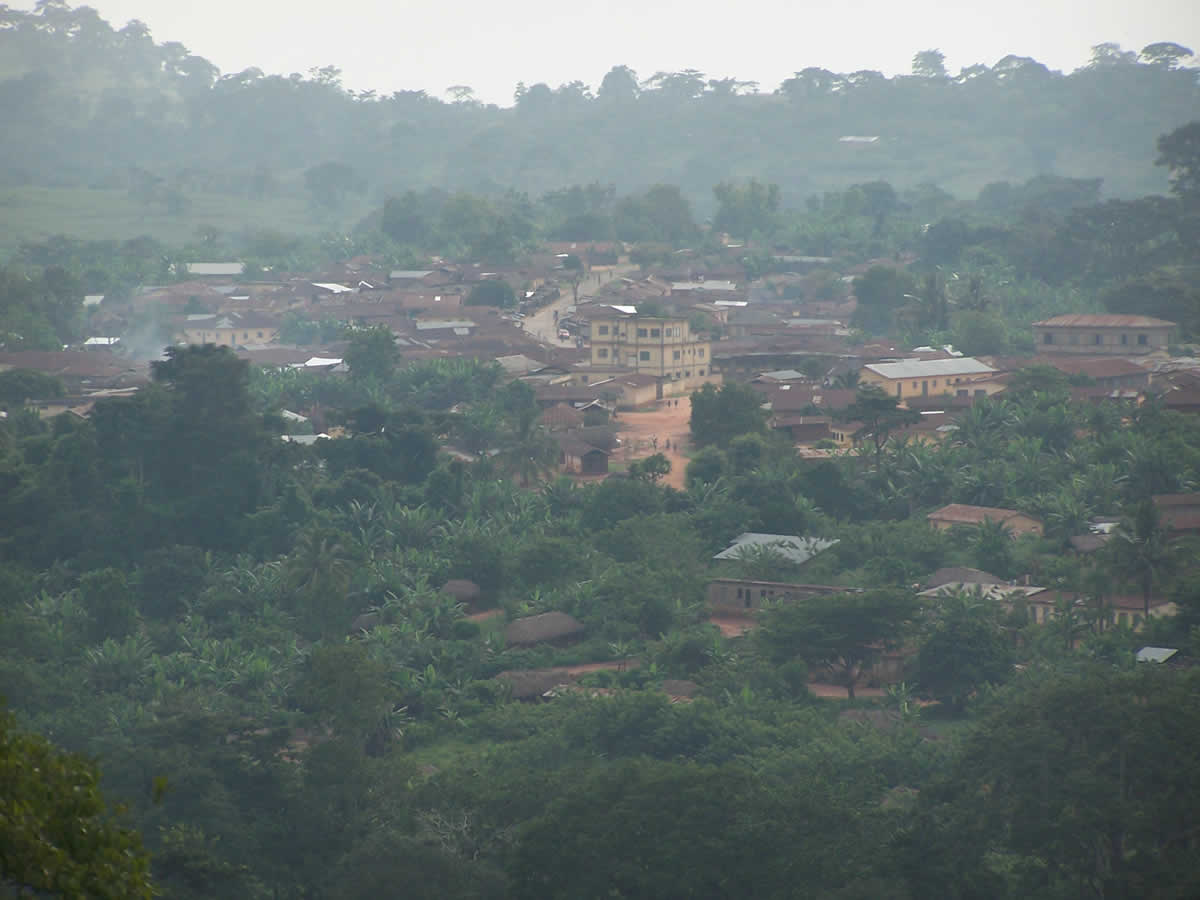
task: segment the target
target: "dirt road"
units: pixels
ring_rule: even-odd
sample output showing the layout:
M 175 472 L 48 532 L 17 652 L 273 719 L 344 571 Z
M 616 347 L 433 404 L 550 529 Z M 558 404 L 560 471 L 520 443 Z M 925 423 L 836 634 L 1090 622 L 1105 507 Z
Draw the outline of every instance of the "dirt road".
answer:
M 683 453 L 690 443 L 690 398 L 686 397 L 657 401 L 656 409 L 636 412 L 620 412 L 614 423 L 624 448 L 616 457 L 621 462 L 637 460 L 661 452 L 671 463 L 671 471 L 663 483 L 682 490 L 685 486 L 685 475 L 688 459 Z
M 561 298 L 528 315 L 523 321 L 523 327 L 531 335 L 541 342 L 550 346 L 563 347 L 573 347 L 575 343 L 574 336 L 563 341 L 558 338 L 558 323 L 553 313 L 557 312 L 560 318 L 566 316 L 568 307 L 575 304 L 570 284 L 564 281 L 560 284 Z M 587 274 L 579 285 L 579 297 L 594 295 L 602 284 L 636 270 L 636 266 L 626 264 L 616 267 L 610 271 L 599 271 Z

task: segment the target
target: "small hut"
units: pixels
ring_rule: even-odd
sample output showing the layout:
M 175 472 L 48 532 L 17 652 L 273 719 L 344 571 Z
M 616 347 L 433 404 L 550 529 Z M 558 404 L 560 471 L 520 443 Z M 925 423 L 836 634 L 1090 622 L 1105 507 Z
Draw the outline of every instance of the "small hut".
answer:
M 527 701 L 543 699 L 551 692 L 569 683 L 571 678 L 558 669 L 542 669 L 538 670 L 519 670 L 500 672 L 494 679 L 508 685 L 513 699 Z
M 441 592 L 449 595 L 457 602 L 468 608 L 474 608 L 480 600 L 482 593 L 480 587 L 472 581 L 464 579 L 451 579 L 441 586 Z
M 560 403 L 546 409 L 540 416 L 540 423 L 550 432 L 565 431 L 583 426 L 585 418 L 583 413 L 567 404 Z
M 505 629 L 505 640 L 509 646 L 530 646 L 543 643 L 564 644 L 580 637 L 585 627 L 577 620 L 568 614 L 557 611 L 545 613 L 513 620 Z

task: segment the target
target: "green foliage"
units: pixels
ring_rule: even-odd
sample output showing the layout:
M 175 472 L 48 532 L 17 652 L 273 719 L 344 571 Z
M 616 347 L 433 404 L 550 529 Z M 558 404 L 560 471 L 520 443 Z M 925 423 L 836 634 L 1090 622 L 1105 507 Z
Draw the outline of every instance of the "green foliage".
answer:
M 12 714 L 0 709 L 0 855 L 0 883 L 15 890 L 45 892 L 69 898 L 151 898 L 154 892 L 149 873 L 149 858 L 137 833 L 116 823 L 99 787 L 99 773 L 93 765 L 80 757 L 62 752 L 40 737 L 18 732 Z
M 691 395 L 691 413 L 690 424 L 693 442 L 702 447 L 710 445 L 727 446 L 734 438 L 751 433 L 766 433 L 766 413 L 760 408 L 762 403 L 758 394 L 747 386 L 728 381 L 719 388 L 708 383 Z
M 906 297 L 917 288 L 911 276 L 896 267 L 876 265 L 853 281 L 853 288 L 857 303 L 854 320 L 856 326 L 871 334 L 889 333 L 894 326 L 896 314 L 905 305 Z
M 351 331 L 349 344 L 345 352 L 345 358 L 353 378 L 372 379 L 382 384 L 390 382 L 400 358 L 396 347 L 394 333 L 386 326 L 373 326 L 368 328 L 359 328 Z
M 466 304 L 474 306 L 493 306 L 503 308 L 511 308 L 516 306 L 517 302 L 516 294 L 511 285 L 503 279 L 488 279 L 479 282 L 467 296 Z

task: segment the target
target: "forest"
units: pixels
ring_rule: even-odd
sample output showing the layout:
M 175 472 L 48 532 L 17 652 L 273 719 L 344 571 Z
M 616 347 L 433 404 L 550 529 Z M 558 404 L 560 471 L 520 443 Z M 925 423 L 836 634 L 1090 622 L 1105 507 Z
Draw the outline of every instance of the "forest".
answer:
M 773 92 L 688 71 L 639 77 L 619 65 L 599 85 L 519 86 L 510 108 L 404 92 L 388 97 L 344 91 L 334 67 L 285 78 L 255 70 L 229 75 L 134 23 L 116 31 L 89 8 L 42 0 L 31 13 L 0 6 L 0 248 L 0 355 L 78 346 L 104 312 L 150 286 L 184 282 L 187 262 L 236 259 L 245 265 L 233 288 L 371 259 L 381 268 L 529 264 L 552 240 L 626 244 L 630 276 L 732 264 L 755 298 L 854 303 L 845 346 L 883 341 L 1018 358 L 1002 392 L 966 404 L 936 441 L 911 436 L 915 413 L 844 366 L 824 386 L 853 396 L 838 423 L 855 432 L 853 448 L 806 456 L 772 423 L 754 386 L 732 377 L 691 392 L 684 477 L 658 452 L 592 480 L 566 476 L 535 389 L 490 358 L 418 356 L 386 328 L 291 314 L 282 334 L 292 344 L 343 343 L 345 373 L 252 364 L 229 347 L 171 342 L 156 312 L 126 323 L 164 345 L 136 393 L 95 398 L 86 415 L 43 415 L 68 388 L 56 374 L 0 368 L 0 897 L 340 900 L 375 898 L 746 898 L 1049 900 L 1200 897 L 1200 541 L 1161 518 L 1156 501 L 1200 486 L 1200 420 L 1146 389 L 1135 402 L 1078 399 L 1096 383 L 1034 360 L 1033 321 L 1066 312 L 1153 316 L 1175 323 L 1165 361 L 1194 365 L 1200 330 L 1200 89 L 1188 49 L 1164 41 L 1136 53 L 1101 44 L 1090 66 L 1065 75 L 1017 56 L 949 75 L 936 51 L 917 53 L 911 77 L 803 69 Z M 821 588 L 797 601 L 766 600 L 743 634 L 713 619 L 709 586 L 719 580 Z M 1036 516 L 1043 530 L 1019 534 L 999 520 L 941 531 L 928 515 L 950 503 Z M 773 545 L 716 559 L 744 534 L 797 536 L 822 548 L 803 562 Z M 337 439 L 317 440 L 284 413 L 317 409 Z M 583 432 L 612 437 L 626 413 L 587 411 Z M 802 282 L 789 278 L 785 255 L 824 260 Z M 1099 521 L 1111 530 L 1095 553 L 1071 543 Z M 89 225 L 45 198 L 91 204 Z M 1057 598 L 1047 611 L 1020 592 L 1033 584 Z M 1144 647 L 1175 650 L 1168 663 L 1138 661 Z M 880 135 L 879 146 L 840 146 L 843 135 Z M 961 573 L 939 592 L 924 589 L 937 571 Z M 974 571 L 996 584 L 954 588 Z M 535 628 L 567 619 L 565 638 Z M 829 363 L 806 365 L 819 386 Z M 899 659 L 895 678 L 869 675 Z

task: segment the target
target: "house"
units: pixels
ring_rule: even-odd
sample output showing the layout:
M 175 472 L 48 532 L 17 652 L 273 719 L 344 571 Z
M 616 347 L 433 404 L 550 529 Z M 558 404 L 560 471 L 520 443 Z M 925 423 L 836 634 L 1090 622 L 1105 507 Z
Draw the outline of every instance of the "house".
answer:
M 480 601 L 482 594 L 481 588 L 475 582 L 464 579 L 452 579 L 445 582 L 440 589 L 441 593 L 447 594 L 466 607 L 471 608 Z
M 190 277 L 208 280 L 223 280 L 230 281 L 244 274 L 244 264 L 240 262 L 196 262 L 186 264 L 186 272 Z
M 1014 537 L 1026 534 L 1042 535 L 1045 527 L 1039 519 L 1016 510 L 957 504 L 950 504 L 928 514 L 927 518 L 934 527 L 943 531 L 958 526 L 977 527 L 987 520 L 1002 523 Z
M 1173 322 L 1145 316 L 1106 314 L 1067 314 L 1033 323 L 1034 338 L 1039 352 L 1046 354 L 1114 355 L 1122 356 L 1167 352 L 1170 333 L 1175 326 Z
M 565 403 L 560 403 L 546 409 L 539 417 L 540 424 L 549 431 L 567 431 L 583 426 L 585 419 L 584 413 Z
M 553 698 L 558 690 L 571 683 L 572 677 L 565 668 L 503 671 L 495 676 L 495 680 L 507 686 L 513 699 L 523 701 L 533 701 Z
M 569 614 L 557 611 L 553 611 L 517 619 L 508 624 L 504 631 L 506 643 L 511 646 L 531 646 L 544 643 L 555 644 L 565 644 L 582 636 L 585 627 Z
M 1006 581 L 985 571 L 969 567 L 945 567 L 937 570 L 928 577 L 922 585 L 925 590 L 937 588 L 947 584 L 1004 584 Z
M 1045 361 L 1054 368 L 1068 375 L 1085 376 L 1095 382 L 1095 387 L 1111 390 L 1122 389 L 1145 389 L 1149 384 L 1150 373 L 1144 368 L 1124 358 L 1103 357 L 1097 358 L 1049 357 Z
M 591 343 L 591 368 L 596 369 L 618 369 L 674 380 L 694 380 L 698 387 L 711 371 L 711 346 L 709 341 L 692 336 L 688 319 L 639 316 L 633 307 L 610 307 L 608 312 L 593 315 L 590 321 Z
M 560 461 L 566 472 L 582 475 L 602 475 L 608 473 L 610 452 L 594 446 L 571 433 L 562 433 L 554 435 L 560 449 Z
M 1159 513 L 1160 518 L 1168 530 L 1175 532 L 1200 532 L 1200 493 L 1189 493 L 1185 494 L 1177 494 L 1155 495 L 1152 499 Z
M 278 342 L 280 325 L 278 320 L 271 316 L 253 312 L 243 313 L 234 312 L 226 315 L 206 314 L 187 315 L 178 328 L 175 337 L 177 342 L 191 344 L 214 344 L 220 346 L 237 347 L 247 345 L 264 345 Z
M 1166 648 L 1150 646 L 1145 646 L 1138 650 L 1135 657 L 1136 662 L 1162 663 L 1166 662 L 1178 654 L 1177 648 Z
M 810 597 L 841 593 L 856 590 L 836 586 L 774 582 L 750 579 L 730 578 L 716 578 L 707 585 L 707 600 L 710 611 L 717 613 L 733 614 L 756 610 L 772 602 L 787 603 Z
M 796 565 L 802 565 L 823 551 L 838 543 L 837 539 L 806 538 L 793 535 L 785 535 L 758 533 L 742 533 L 734 539 L 730 546 L 716 554 L 713 558 L 719 560 L 742 560 L 753 554 L 760 548 L 768 549 Z
M 859 371 L 860 383 L 874 385 L 902 401 L 910 397 L 924 397 L 946 394 L 959 397 L 982 397 L 1003 391 L 1003 384 L 991 377 L 999 374 L 995 369 L 972 357 L 922 360 L 917 359 L 867 364 Z

